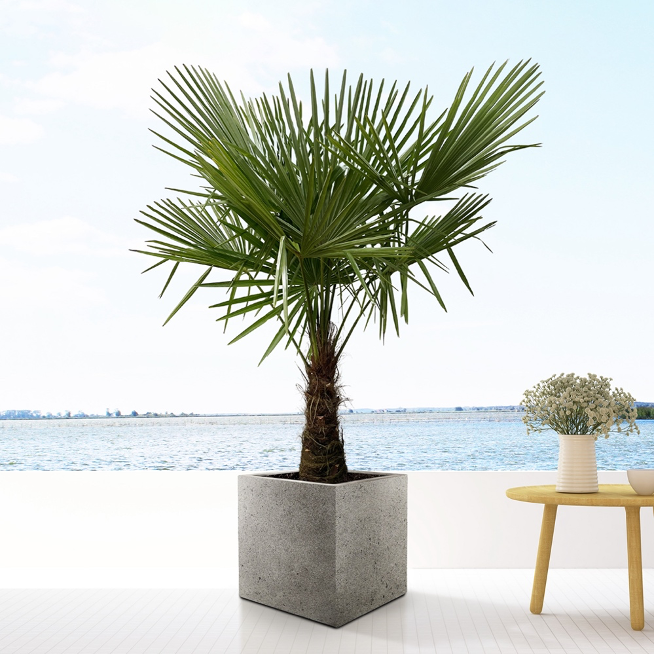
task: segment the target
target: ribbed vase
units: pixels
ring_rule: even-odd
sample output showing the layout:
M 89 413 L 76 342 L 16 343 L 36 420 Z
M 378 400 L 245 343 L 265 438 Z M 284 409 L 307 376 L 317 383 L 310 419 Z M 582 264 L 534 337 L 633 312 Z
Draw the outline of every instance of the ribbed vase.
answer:
M 598 492 L 598 482 L 595 443 L 593 435 L 569 435 L 559 434 L 559 443 L 560 443 L 556 491 L 570 493 L 591 493 Z

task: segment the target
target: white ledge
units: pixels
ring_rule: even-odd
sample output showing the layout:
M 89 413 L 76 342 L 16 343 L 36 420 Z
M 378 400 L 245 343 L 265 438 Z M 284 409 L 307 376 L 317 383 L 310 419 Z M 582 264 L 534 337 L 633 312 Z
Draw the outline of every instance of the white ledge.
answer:
M 3 526 L 3 537 L 0 541 L 0 567 L 6 588 L 10 579 L 33 578 L 41 570 L 43 583 L 67 575 L 80 581 L 109 579 L 112 573 L 128 579 L 130 570 L 137 570 L 144 583 L 166 570 L 170 576 L 164 586 L 176 585 L 176 569 L 190 580 L 219 575 L 237 568 L 237 472 L 138 472 L 0 472 L 0 522 Z M 408 558 L 409 568 L 530 568 L 534 566 L 542 511 L 540 505 L 510 501 L 504 491 L 513 486 L 554 483 L 556 472 L 480 472 L 422 471 L 409 473 L 409 531 Z M 626 568 L 625 511 L 619 508 L 585 507 L 561 507 L 558 513 L 551 563 L 552 568 Z M 642 510 L 643 565 L 654 568 L 654 518 L 650 509 Z M 625 471 L 599 472 L 600 483 L 627 483 Z

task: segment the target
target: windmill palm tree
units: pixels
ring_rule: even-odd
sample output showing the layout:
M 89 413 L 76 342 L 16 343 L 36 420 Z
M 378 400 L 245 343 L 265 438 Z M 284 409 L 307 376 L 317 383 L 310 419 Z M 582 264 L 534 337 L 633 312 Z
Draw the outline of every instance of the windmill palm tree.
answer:
M 230 342 L 235 342 L 267 324 L 278 324 L 262 361 L 281 343 L 295 350 L 303 362 L 305 374 L 305 413 L 299 479 L 335 483 L 348 479 L 339 411 L 343 398 L 339 384 L 338 362 L 355 328 L 375 320 L 382 338 L 390 325 L 399 334 L 399 320 L 409 321 L 409 287 L 421 287 L 446 309 L 433 274 L 451 265 L 467 288 L 471 288 L 453 250 L 461 243 L 478 237 L 495 223 L 483 223 L 481 213 L 491 199 L 475 191 L 473 184 L 501 164 L 506 154 L 536 145 L 510 145 L 509 140 L 535 119 L 526 115 L 541 96 L 538 66 L 526 61 L 510 69 L 492 66 L 468 95 L 471 72 L 466 74 L 449 108 L 433 119 L 429 117 L 432 98 L 425 88 L 414 95 L 394 84 L 389 90 L 361 77 L 350 87 L 344 74 L 332 97 L 328 73 L 321 93 L 311 73 L 309 106 L 305 108 L 298 99 L 290 76 L 278 96 L 239 100 L 207 70 L 185 66 L 177 70 L 154 93 L 158 116 L 171 130 L 170 135 L 157 134 L 164 144 L 160 149 L 190 167 L 201 182 L 200 191 L 184 191 L 186 199 L 163 200 L 148 206 L 139 222 L 158 234 L 142 252 L 159 260 L 147 270 L 171 261 L 172 265 L 162 296 L 181 263 L 198 265 L 203 271 L 171 314 L 168 320 L 201 288 L 223 289 L 225 299 L 213 305 L 224 324 L 243 316 L 247 324 Z M 442 215 L 417 218 L 414 211 L 419 204 L 453 199 Z M 211 271 L 226 271 L 219 279 L 210 278 Z

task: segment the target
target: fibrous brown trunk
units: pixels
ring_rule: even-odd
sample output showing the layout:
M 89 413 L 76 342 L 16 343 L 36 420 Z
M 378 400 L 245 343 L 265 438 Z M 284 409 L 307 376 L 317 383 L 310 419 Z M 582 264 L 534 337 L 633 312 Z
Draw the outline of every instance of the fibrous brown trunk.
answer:
M 338 414 L 341 403 L 344 401 L 339 384 L 338 359 L 336 345 L 332 332 L 327 337 L 318 341 L 315 354 L 311 354 L 306 365 L 304 396 L 305 400 L 305 424 L 302 436 L 302 448 L 299 475 L 300 480 L 328 483 L 338 483 L 345 480 L 347 473 L 343 437 Z

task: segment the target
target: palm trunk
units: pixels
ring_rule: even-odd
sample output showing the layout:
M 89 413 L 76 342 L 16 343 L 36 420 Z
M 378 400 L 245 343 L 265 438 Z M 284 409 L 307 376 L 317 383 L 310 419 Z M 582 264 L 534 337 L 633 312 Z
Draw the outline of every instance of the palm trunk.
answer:
M 332 333 L 318 341 L 315 353 L 311 354 L 305 367 L 305 424 L 302 436 L 302 448 L 299 475 L 300 480 L 328 483 L 338 483 L 344 481 L 347 475 L 343 436 L 339 421 L 339 409 L 343 399 L 339 384 L 338 355 Z

